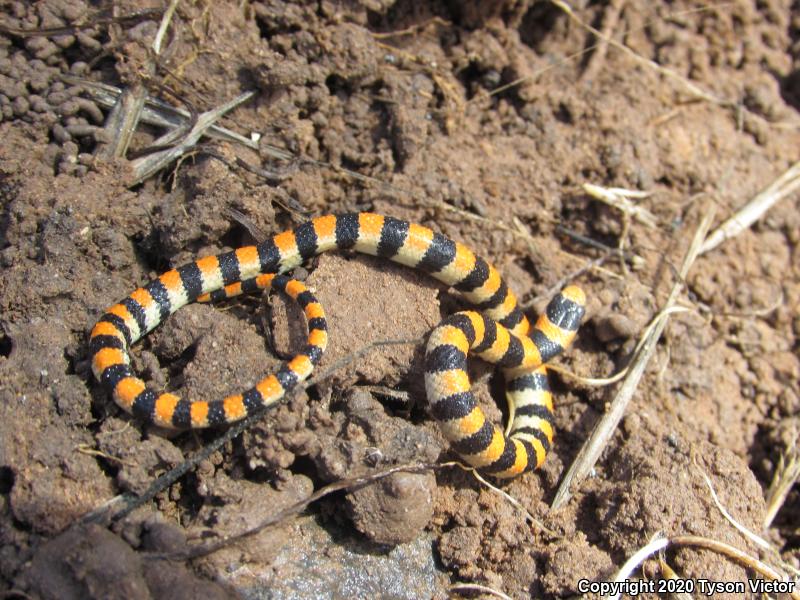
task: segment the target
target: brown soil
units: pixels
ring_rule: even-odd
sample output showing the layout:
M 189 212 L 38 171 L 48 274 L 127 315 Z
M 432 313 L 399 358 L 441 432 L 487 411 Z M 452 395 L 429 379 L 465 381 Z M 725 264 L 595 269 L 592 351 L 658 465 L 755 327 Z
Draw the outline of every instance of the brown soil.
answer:
M 109 528 L 78 524 L 81 517 L 123 492 L 140 492 L 215 436 L 214 432 L 175 435 L 144 428 L 112 405 L 93 380 L 87 366 L 86 333 L 104 308 L 171 265 L 255 241 L 313 215 L 367 209 L 420 222 L 467 244 L 497 265 L 533 314 L 553 288 L 573 273 L 590 297 L 585 325 L 562 364 L 585 376 L 604 376 L 625 365 L 643 328 L 662 306 L 701 215 L 714 203 L 719 224 L 796 161 L 800 144 L 800 6 L 790 0 L 743 0 L 722 5 L 669 2 L 590 3 L 576 15 L 724 102 L 700 101 L 681 83 L 613 48 L 594 50 L 594 38 L 551 3 L 379 0 L 180 2 L 154 76 L 150 49 L 160 15 L 110 22 L 93 1 L 2 2 L 0 52 L 0 587 L 39 598 L 296 597 L 444 597 L 454 581 L 488 585 L 514 598 L 572 596 L 580 579 L 604 580 L 654 534 L 707 536 L 758 553 L 717 511 L 702 476 L 709 476 L 723 505 L 739 522 L 771 540 L 789 567 L 800 568 L 800 494 L 792 490 L 772 527 L 762 532 L 766 491 L 781 454 L 796 446 L 800 420 L 800 201 L 796 195 L 781 202 L 753 227 L 698 259 L 680 302 L 691 310 L 673 316 L 623 421 L 593 473 L 562 510 L 548 509 L 559 482 L 615 391 L 556 378 L 558 439 L 543 469 L 502 486 L 551 532 L 546 534 L 503 498 L 457 468 L 394 476 L 370 487 L 326 497 L 300 516 L 199 560 L 167 563 L 153 554 L 181 550 L 198 538 L 217 539 L 255 525 L 326 484 L 405 462 L 453 459 L 435 425 L 426 415 L 420 368 L 421 339 L 460 302 L 423 275 L 384 262 L 343 254 L 321 257 L 299 274 L 319 294 L 330 322 L 331 344 L 323 369 L 372 341 L 406 339 L 416 343 L 383 347 L 336 371 L 332 378 L 283 404 L 148 503 Z M 302 317 L 281 299 L 246 298 L 220 307 L 193 305 L 181 310 L 133 350 L 135 368 L 157 384 L 200 399 L 243 389 L 273 369 L 303 334 Z M 129 160 L 104 160 L 106 110 L 66 75 L 128 88 L 144 83 L 153 94 L 203 113 L 250 89 L 258 93 L 220 122 L 243 135 L 261 134 L 260 151 L 220 140 L 203 140 L 225 163 L 201 153 L 133 187 Z M 743 582 L 749 573 L 717 554 L 684 549 L 666 553 L 666 561 L 683 577 Z M 586 196 L 583 183 L 652 191 L 640 204 L 656 215 L 652 228 Z M 639 262 L 580 270 L 603 253 L 566 231 L 615 247 L 621 240 Z M 475 364 L 480 400 L 493 418 L 502 418 L 489 368 Z M 141 126 L 129 154 L 146 148 L 163 130 Z M 122 1 L 113 3 L 118 17 L 167 3 Z M 276 161 L 269 145 L 282 147 L 303 160 Z M 267 178 L 235 166 L 237 160 L 275 172 Z M 646 562 L 645 577 L 659 578 L 658 562 Z

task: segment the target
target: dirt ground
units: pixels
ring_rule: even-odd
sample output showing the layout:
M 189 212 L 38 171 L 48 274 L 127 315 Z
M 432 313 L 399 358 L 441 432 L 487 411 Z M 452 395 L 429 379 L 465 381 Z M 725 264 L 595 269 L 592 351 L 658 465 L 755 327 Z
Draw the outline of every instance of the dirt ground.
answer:
M 20 598 L 444 598 L 456 582 L 486 586 L 514 598 L 577 597 L 580 580 L 605 581 L 654 534 L 703 536 L 733 545 L 790 573 L 800 568 L 800 493 L 792 489 L 771 525 L 764 529 L 765 495 L 782 457 L 796 455 L 800 428 L 800 195 L 788 196 L 751 227 L 696 260 L 671 319 L 622 422 L 593 471 L 562 509 L 550 509 L 558 484 L 617 390 L 616 386 L 593 387 L 562 375 L 550 376 L 556 394 L 557 439 L 543 469 L 500 486 L 540 523 L 469 474 L 455 467 L 395 475 L 358 490 L 334 492 L 266 531 L 194 560 L 167 560 L 172 553 L 252 527 L 328 484 L 405 463 L 454 459 L 426 409 L 420 360 L 425 336 L 443 316 L 462 306 L 458 298 L 422 274 L 374 259 L 339 253 L 320 257 L 296 273 L 317 292 L 329 319 L 331 343 L 321 369 L 334 371 L 325 381 L 290 399 L 131 514 L 105 527 L 82 519 L 120 494 L 144 492 L 155 478 L 190 457 L 219 433 L 164 433 L 130 419 L 103 394 L 87 366 L 87 332 L 105 308 L 170 266 L 254 242 L 318 214 L 366 209 L 419 222 L 468 245 L 496 265 L 533 316 L 565 281 L 577 281 L 590 298 L 577 343 L 558 363 L 583 377 L 605 377 L 626 366 L 644 329 L 664 304 L 701 217 L 714 206 L 716 227 L 799 159 L 800 135 L 800 3 L 788 0 L 572 2 L 576 20 L 552 2 L 452 0 L 179 1 L 157 58 L 152 49 L 166 0 L 0 2 L 0 588 Z M 133 348 L 134 367 L 155 385 L 209 400 L 244 388 L 273 370 L 304 333 L 302 317 L 280 298 L 250 297 L 215 306 L 191 304 Z M 134 184 L 134 172 L 164 128 L 141 123 L 124 158 L 109 157 L 108 108 L 92 93 L 91 81 L 147 93 L 198 116 L 251 89 L 255 94 L 217 123 L 254 142 L 206 138 L 184 159 Z M 734 582 L 756 575 L 717 553 L 681 547 L 663 555 L 678 577 Z M 637 202 L 653 219 L 630 218 L 585 193 L 583 183 L 650 192 Z M 476 361 L 476 391 L 491 418 L 502 419 L 502 383 Z M 705 475 L 732 518 L 767 539 L 777 552 L 763 550 L 736 530 L 714 504 Z M 412 340 L 373 350 L 342 367 L 336 363 L 371 341 Z M 581 23 L 600 29 L 633 52 L 602 44 Z M 663 570 L 653 558 L 634 577 L 661 579 Z M 626 260 L 609 250 L 624 243 Z

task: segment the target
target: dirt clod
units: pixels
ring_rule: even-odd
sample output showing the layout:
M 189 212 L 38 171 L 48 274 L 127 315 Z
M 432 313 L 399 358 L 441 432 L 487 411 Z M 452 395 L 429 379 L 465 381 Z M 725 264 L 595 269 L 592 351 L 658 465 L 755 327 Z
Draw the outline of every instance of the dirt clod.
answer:
M 436 479 L 430 474 L 397 473 L 381 481 L 377 485 L 367 486 L 355 491 L 348 496 L 348 505 L 355 527 L 373 541 L 384 544 L 398 544 L 412 541 L 428 523 L 433 514 L 432 497 Z
M 120 538 L 95 524 L 74 528 L 42 545 L 18 581 L 18 585 L 40 598 L 57 600 L 86 599 L 121 599 L 146 600 L 158 598 L 205 598 L 220 599 L 237 597 L 217 584 L 198 579 L 183 567 L 156 560 L 148 563 Z

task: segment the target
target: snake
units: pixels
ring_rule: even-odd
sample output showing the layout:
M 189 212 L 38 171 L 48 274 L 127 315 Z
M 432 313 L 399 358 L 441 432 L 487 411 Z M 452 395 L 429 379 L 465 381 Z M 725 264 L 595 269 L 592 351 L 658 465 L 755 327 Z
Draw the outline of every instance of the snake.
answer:
M 424 370 L 428 409 L 456 454 L 471 467 L 500 479 L 512 478 L 541 466 L 552 446 L 555 420 L 552 395 L 548 381 L 547 363 L 571 345 L 585 313 L 586 296 L 579 286 L 568 285 L 555 295 L 533 325 L 527 318 L 510 288 L 493 266 L 464 245 L 417 223 L 369 212 L 320 216 L 255 244 L 196 260 L 165 272 L 104 311 L 88 337 L 93 376 L 120 408 L 147 423 L 170 429 L 198 429 L 231 424 L 276 403 L 312 373 L 328 346 L 328 328 L 324 309 L 308 286 L 285 274 L 318 254 L 333 250 L 348 250 L 383 258 L 424 272 L 457 291 L 472 308 L 449 315 L 429 334 L 425 351 Z M 269 375 L 244 392 L 211 401 L 184 399 L 170 392 L 153 390 L 132 370 L 129 348 L 180 308 L 192 302 L 213 302 L 268 288 L 284 293 L 303 309 L 309 332 L 304 347 Z M 503 374 L 509 415 L 505 431 L 486 418 L 472 391 L 466 363 L 471 354 L 497 366 Z

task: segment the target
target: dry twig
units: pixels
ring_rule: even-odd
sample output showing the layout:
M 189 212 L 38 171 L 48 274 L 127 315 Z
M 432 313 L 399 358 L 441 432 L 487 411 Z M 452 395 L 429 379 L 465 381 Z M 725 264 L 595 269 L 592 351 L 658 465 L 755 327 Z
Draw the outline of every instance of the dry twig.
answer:
M 754 197 L 730 218 L 713 232 L 704 243 L 701 249 L 701 255 L 713 249 L 726 240 L 734 237 L 749 227 L 764 215 L 775 204 L 800 189 L 800 162 L 797 162 L 766 188 Z

